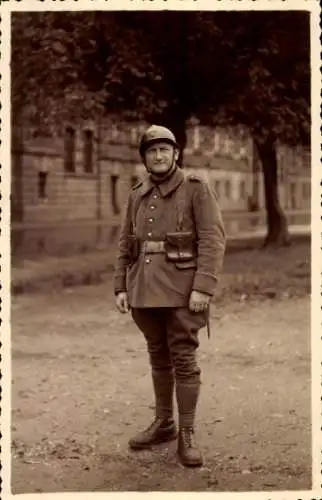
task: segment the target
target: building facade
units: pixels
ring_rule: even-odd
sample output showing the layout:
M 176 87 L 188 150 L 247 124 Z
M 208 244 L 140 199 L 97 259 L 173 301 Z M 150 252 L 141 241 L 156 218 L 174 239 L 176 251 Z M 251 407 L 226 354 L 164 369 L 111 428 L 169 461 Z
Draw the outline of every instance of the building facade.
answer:
M 63 138 L 33 138 L 30 129 L 19 130 L 19 140 L 13 140 L 12 159 L 12 223 L 27 225 L 37 224 L 46 225 L 64 223 L 69 221 L 106 220 L 110 221 L 119 219 L 126 200 L 128 191 L 144 172 L 137 148 L 140 136 L 145 127 L 143 123 L 129 124 L 110 120 L 98 128 L 92 123 L 79 127 L 67 127 Z M 215 186 L 223 212 L 246 212 L 256 205 L 260 211 L 265 205 L 262 173 L 250 138 L 242 131 L 234 131 L 191 125 L 187 131 L 187 142 L 184 165 L 189 172 L 206 177 Z M 309 211 L 311 181 L 310 154 L 301 148 L 294 150 L 281 145 L 278 149 L 279 177 L 279 192 L 281 204 L 284 209 Z

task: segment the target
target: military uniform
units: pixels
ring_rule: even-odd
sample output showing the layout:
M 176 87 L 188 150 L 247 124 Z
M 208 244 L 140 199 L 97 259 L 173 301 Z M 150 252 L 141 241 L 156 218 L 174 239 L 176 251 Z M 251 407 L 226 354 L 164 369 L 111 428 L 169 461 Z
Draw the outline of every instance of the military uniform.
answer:
M 145 337 L 149 353 L 156 404 L 156 418 L 170 421 L 168 428 L 169 439 L 177 436 L 172 423 L 174 385 L 176 392 L 180 428 L 193 428 L 200 383 L 200 369 L 196 361 L 196 350 L 199 344 L 198 331 L 206 325 L 209 311 L 193 312 L 189 310 L 189 300 L 192 289 L 212 296 L 222 267 L 225 245 L 225 233 L 216 195 L 207 182 L 195 176 L 187 176 L 177 167 L 170 177 L 159 183 L 154 182 L 150 176 L 137 184 L 130 192 L 121 227 L 114 280 L 115 293 L 127 291 L 133 319 Z M 179 247 L 174 250 L 184 258 L 171 261 L 171 237 L 179 233 Z M 143 447 L 145 436 L 132 441 L 132 447 Z M 184 254 L 188 243 L 193 251 L 191 256 Z M 131 241 L 136 243 L 135 259 L 133 257 L 133 247 Z M 168 248 L 170 240 L 170 253 Z
M 132 188 L 125 211 L 120 233 L 118 254 L 115 272 L 115 292 L 128 290 L 130 305 L 135 308 L 158 307 L 186 307 L 192 289 L 213 295 L 222 265 L 225 246 L 225 235 L 221 216 L 215 193 L 207 183 L 195 176 L 185 176 L 181 169 L 177 169 L 169 179 L 159 185 L 154 184 L 148 177 Z M 135 236 L 142 241 L 163 241 L 167 232 L 176 232 L 180 211 L 184 211 L 182 224 L 184 231 L 191 231 L 198 243 L 198 257 L 188 262 L 175 264 L 167 262 L 164 253 L 146 254 L 142 252 L 137 261 L 133 263 L 128 253 L 128 237 L 132 232 L 134 226 Z M 186 195 L 183 206 L 179 206 L 179 195 L 184 183 Z

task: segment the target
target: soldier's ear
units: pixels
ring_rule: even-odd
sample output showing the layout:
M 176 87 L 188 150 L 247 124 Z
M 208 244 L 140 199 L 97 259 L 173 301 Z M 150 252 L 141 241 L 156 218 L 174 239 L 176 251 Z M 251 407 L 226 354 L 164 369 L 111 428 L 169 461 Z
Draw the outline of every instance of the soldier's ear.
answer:
M 177 161 L 179 157 L 179 151 L 176 147 L 174 150 L 174 157 L 175 161 Z

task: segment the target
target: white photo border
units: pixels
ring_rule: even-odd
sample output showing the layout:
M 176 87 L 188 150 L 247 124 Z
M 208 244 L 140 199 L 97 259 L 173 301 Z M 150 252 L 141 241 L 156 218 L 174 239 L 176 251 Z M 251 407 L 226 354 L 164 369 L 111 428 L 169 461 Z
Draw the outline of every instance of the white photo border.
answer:
M 11 417 L 11 387 L 10 300 L 10 185 L 11 181 L 10 166 L 11 162 L 10 105 L 10 17 L 12 12 L 53 10 L 57 11 L 82 10 L 194 10 L 236 10 L 306 10 L 311 12 L 311 135 L 311 277 L 311 364 L 312 386 L 312 491 L 245 492 L 183 493 L 152 493 L 154 498 L 181 496 L 191 500 L 206 494 L 212 498 L 226 499 L 230 498 L 245 499 L 313 500 L 322 499 L 322 434 L 321 430 L 322 402 L 322 338 L 321 334 L 322 318 L 322 191 L 321 158 L 321 28 L 320 20 L 321 10 L 318 1 L 310 0 L 145 0 L 3 0 L 0 8 L 1 22 L 0 96 L 1 106 L 0 112 L 1 122 L 0 138 L 1 198 L 1 232 L 0 236 L 1 294 L 1 379 L 2 394 L 1 407 L 1 459 L 2 499 L 8 499 L 18 495 L 11 495 L 11 433 L 10 429 Z M 97 498 L 110 498 L 122 495 L 134 499 L 142 498 L 145 493 L 90 493 L 22 494 L 25 499 L 37 499 L 41 497 L 53 499 L 60 495 L 69 500 L 91 499 L 93 495 Z

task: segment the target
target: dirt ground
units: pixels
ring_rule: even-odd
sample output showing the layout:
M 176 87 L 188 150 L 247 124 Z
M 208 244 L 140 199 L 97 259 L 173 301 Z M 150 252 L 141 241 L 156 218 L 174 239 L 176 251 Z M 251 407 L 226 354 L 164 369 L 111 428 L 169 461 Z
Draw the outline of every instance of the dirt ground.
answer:
M 310 299 L 308 293 L 308 247 L 302 247 L 255 259 L 253 253 L 231 255 L 227 261 L 221 295 L 211 308 L 212 337 L 208 341 L 205 329 L 200 332 L 201 342 L 199 353 L 203 384 L 197 419 L 197 436 L 205 457 L 205 466 L 196 470 L 185 469 L 176 461 L 176 443 L 155 447 L 152 451 L 130 452 L 126 442 L 138 430 L 149 423 L 153 415 L 153 399 L 147 355 L 143 337 L 133 324 L 129 315 L 119 315 L 114 307 L 110 276 L 104 284 L 86 286 L 12 297 L 12 493 L 92 491 L 200 491 L 305 490 L 311 488 L 310 361 Z M 276 276 L 282 275 L 284 280 L 277 285 Z M 264 266 L 263 262 L 270 263 L 271 272 Z M 267 274 L 268 284 L 261 278 Z M 274 268 L 276 280 L 271 281 Z

